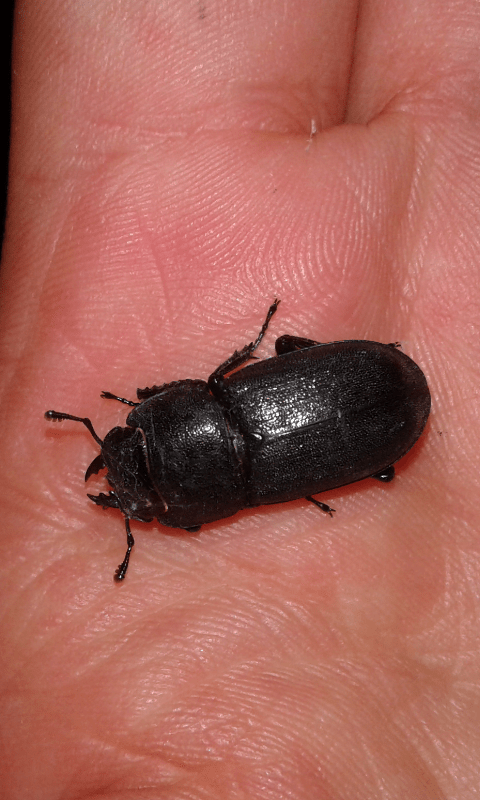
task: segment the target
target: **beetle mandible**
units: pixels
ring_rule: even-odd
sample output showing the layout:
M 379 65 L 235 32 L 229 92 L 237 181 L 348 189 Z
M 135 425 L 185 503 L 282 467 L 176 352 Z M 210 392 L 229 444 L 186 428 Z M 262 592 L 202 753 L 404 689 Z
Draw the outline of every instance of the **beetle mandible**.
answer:
M 285 334 L 275 341 L 276 356 L 256 362 L 239 370 L 255 353 L 280 302 L 275 300 L 255 341 L 236 351 L 212 373 L 207 381 L 189 379 L 137 390 L 138 403 L 103 391 L 102 398 L 115 399 L 134 408 L 127 416 L 126 427 L 115 427 L 101 440 L 89 419 L 49 410 L 46 419 L 79 421 L 85 425 L 102 450 L 86 470 L 85 480 L 106 467 L 110 492 L 87 496 L 100 507 L 118 509 L 124 514 L 127 537 L 126 555 L 114 574 L 119 582 L 125 577 L 134 541 L 129 520 L 149 522 L 155 518 L 164 525 L 196 532 L 202 524 L 232 516 L 241 509 L 305 498 L 332 516 L 333 509 L 312 495 L 370 477 L 386 482 L 394 479 L 394 465 L 414 444 L 424 428 L 430 411 L 430 394 L 424 374 L 414 361 L 397 349 L 397 345 L 358 340 L 324 343 Z

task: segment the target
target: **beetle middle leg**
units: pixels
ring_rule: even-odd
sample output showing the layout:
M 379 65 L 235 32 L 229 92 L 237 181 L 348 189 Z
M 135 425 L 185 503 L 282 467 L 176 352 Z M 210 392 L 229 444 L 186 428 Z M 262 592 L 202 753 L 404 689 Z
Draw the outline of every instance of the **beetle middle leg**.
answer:
M 332 518 L 333 517 L 333 513 L 335 513 L 335 509 L 332 508 L 326 504 L 313 498 L 312 496 L 306 496 L 306 498 L 305 499 L 316 505 L 319 508 L 325 513 L 329 514 Z
M 262 340 L 267 330 L 271 318 L 276 311 L 280 301 L 275 299 L 268 312 L 259 334 L 254 342 L 246 345 L 239 351 L 236 351 L 211 374 L 208 380 L 208 386 L 213 395 L 219 400 L 225 401 L 224 383 L 223 379 L 227 374 L 240 366 L 253 357 L 254 352 Z
M 140 404 L 137 402 L 131 401 L 121 397 L 115 395 L 107 391 L 103 391 L 100 396 L 105 399 L 113 399 L 125 404 L 132 406 L 136 406 Z

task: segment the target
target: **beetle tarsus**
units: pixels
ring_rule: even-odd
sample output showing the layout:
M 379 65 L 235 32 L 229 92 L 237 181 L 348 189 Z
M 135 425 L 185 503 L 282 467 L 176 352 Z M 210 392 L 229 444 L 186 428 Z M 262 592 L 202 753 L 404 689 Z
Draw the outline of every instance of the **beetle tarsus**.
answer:
M 113 399 L 118 401 L 124 404 L 136 407 L 139 403 L 120 397 L 113 394 L 111 392 L 103 391 L 100 396 L 105 399 Z
M 67 420 L 78 421 L 85 425 L 97 443 L 101 446 L 103 445 L 103 441 L 96 433 L 93 427 L 91 420 L 87 418 L 83 418 L 69 414 L 61 412 L 57 412 L 53 410 L 48 410 L 50 411 L 45 412 L 45 418 L 49 420 Z
M 335 514 L 335 510 L 326 504 L 313 498 L 312 496 L 306 496 L 305 499 L 309 501 L 315 505 L 323 511 L 323 512 L 329 514 L 332 518 L 334 512 Z
M 130 527 L 129 521 L 128 517 L 125 517 L 125 524 L 127 536 L 127 550 L 124 559 L 117 569 L 114 574 L 114 579 L 118 582 L 124 580 L 127 571 L 132 550 L 135 543 L 134 538 L 131 532 Z
M 276 311 L 281 300 L 275 299 L 268 311 L 266 318 L 258 335 L 255 341 L 244 346 L 240 351 L 236 351 L 211 374 L 208 380 L 208 387 L 215 398 L 228 405 L 228 398 L 226 397 L 224 385 L 224 378 L 228 373 L 241 366 L 247 361 L 254 357 L 253 354 L 265 335 L 271 318 Z
M 269 308 L 266 318 L 262 326 L 261 330 L 254 343 L 250 345 L 252 353 L 256 349 L 262 340 L 268 328 L 269 323 L 273 315 L 276 311 L 281 301 L 276 298 L 272 304 Z

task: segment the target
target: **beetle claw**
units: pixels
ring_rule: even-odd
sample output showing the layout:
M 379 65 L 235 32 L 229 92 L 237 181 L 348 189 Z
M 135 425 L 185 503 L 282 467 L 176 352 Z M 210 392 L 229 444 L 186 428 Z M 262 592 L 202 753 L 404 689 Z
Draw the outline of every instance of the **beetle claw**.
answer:
M 110 492 L 108 495 L 101 493 L 97 496 L 90 494 L 87 495 L 94 503 L 105 508 L 120 508 L 119 502 L 117 497 L 114 492 Z
M 335 509 L 332 508 L 326 504 L 313 498 L 312 496 L 306 496 L 305 500 L 306 499 L 314 504 L 323 511 L 323 512 L 328 514 L 332 517 L 333 517 L 333 513 L 335 513 Z

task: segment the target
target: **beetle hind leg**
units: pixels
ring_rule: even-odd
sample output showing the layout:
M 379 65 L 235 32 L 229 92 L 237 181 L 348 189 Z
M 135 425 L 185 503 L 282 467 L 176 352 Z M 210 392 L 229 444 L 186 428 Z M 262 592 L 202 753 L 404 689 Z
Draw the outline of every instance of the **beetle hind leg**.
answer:
M 326 504 L 313 498 L 312 496 L 306 496 L 305 499 L 309 501 L 315 505 L 323 511 L 323 512 L 329 514 L 332 518 L 334 512 L 335 514 L 335 510 Z

